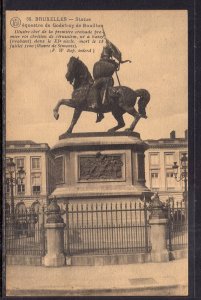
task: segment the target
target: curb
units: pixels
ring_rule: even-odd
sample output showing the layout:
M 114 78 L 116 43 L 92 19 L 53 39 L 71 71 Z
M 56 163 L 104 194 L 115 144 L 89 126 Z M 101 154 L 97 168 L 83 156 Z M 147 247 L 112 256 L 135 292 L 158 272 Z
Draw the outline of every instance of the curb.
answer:
M 174 284 L 170 285 L 152 286 L 154 285 L 144 287 L 126 288 L 117 288 L 95 289 L 80 289 L 72 290 L 57 289 L 59 290 L 53 289 L 37 289 L 23 290 L 15 289 L 7 290 L 6 296 L 91 296 L 124 295 L 135 295 L 142 296 L 146 295 L 153 296 L 169 296 L 167 295 L 176 296 L 182 296 L 186 287 L 186 295 L 187 293 L 187 287 L 182 285 Z

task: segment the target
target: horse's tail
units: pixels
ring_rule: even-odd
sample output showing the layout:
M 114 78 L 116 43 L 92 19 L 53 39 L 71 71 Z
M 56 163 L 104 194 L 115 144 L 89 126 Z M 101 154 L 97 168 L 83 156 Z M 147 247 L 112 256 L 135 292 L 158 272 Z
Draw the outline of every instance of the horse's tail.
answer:
M 147 105 L 150 100 L 150 93 L 145 89 L 137 89 L 139 90 L 135 90 L 135 92 L 137 96 L 138 98 L 139 96 L 138 105 L 138 112 L 143 115 L 146 115 L 145 109 Z

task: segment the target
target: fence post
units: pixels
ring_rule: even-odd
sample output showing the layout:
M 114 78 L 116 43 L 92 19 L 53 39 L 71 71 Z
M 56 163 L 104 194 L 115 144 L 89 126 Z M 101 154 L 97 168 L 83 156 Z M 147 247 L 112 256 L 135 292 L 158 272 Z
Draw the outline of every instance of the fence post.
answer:
M 34 237 L 34 241 L 35 239 L 35 220 L 34 209 L 32 208 L 30 208 L 29 217 L 28 227 L 27 234 L 28 237 Z
M 38 216 L 39 222 L 40 238 L 42 249 L 42 255 L 44 256 L 46 252 L 46 242 L 45 227 L 45 210 L 43 205 L 41 212 L 41 221 L 40 218 L 40 211 L 39 214 L 39 218 Z
M 147 208 L 146 201 L 144 201 L 144 214 L 145 230 L 145 247 L 147 254 L 149 250 L 149 246 L 148 233 L 148 227 L 147 212 Z
M 172 250 L 173 250 L 172 247 L 172 231 L 173 221 L 173 217 L 171 214 L 171 200 L 173 204 L 172 208 L 173 210 L 173 214 L 174 216 L 174 198 L 169 197 L 167 202 L 168 218 L 168 232 L 169 248 L 169 260 L 174 260 L 174 256 Z
M 47 237 L 47 253 L 45 257 L 44 258 L 44 265 L 48 267 L 57 267 L 65 265 L 64 246 L 64 229 L 65 225 L 62 217 L 61 216 L 60 208 L 56 201 L 56 199 L 53 199 L 47 209 L 47 215 L 48 215 L 46 223 Z
M 167 248 L 166 239 L 166 229 L 168 221 L 165 211 L 163 207 L 163 203 L 161 202 L 157 193 L 155 193 L 153 197 L 150 199 L 152 200 L 151 207 L 151 214 L 149 218 L 149 223 L 151 226 L 151 236 L 150 234 L 152 248 L 151 253 L 151 258 L 152 262 L 165 262 L 169 261 L 169 256 Z
M 65 247 L 66 251 L 66 265 L 71 265 L 70 247 L 70 239 L 69 224 L 69 203 L 67 203 L 65 207 L 66 225 L 66 229 L 65 231 L 66 237 L 65 241 L 66 243 Z

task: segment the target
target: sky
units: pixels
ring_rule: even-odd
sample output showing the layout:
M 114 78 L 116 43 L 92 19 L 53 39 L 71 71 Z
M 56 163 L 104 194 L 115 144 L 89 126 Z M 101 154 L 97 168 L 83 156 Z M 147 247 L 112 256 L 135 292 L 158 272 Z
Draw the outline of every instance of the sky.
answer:
M 66 16 L 70 18 L 81 17 L 88 17 L 92 19 L 92 23 L 103 24 L 107 37 L 111 41 L 121 50 L 123 59 L 130 59 L 132 63 L 123 64 L 118 73 L 121 84 L 134 89 L 145 88 L 151 93 L 151 99 L 147 107 L 148 119 L 141 119 L 134 130 L 140 133 L 142 139 L 152 139 L 167 138 L 172 130 L 176 130 L 177 137 L 183 137 L 188 125 L 188 48 L 187 11 L 176 11 L 138 11 L 38 11 L 25 11 L 7 12 L 7 41 L 10 33 L 14 30 L 9 24 L 12 17 L 17 16 L 23 20 L 28 16 Z M 60 118 L 56 121 L 53 116 L 53 110 L 59 99 L 71 99 L 72 87 L 65 79 L 67 64 L 71 55 L 65 52 L 59 53 L 51 53 L 46 49 L 11 49 L 7 47 L 6 58 L 6 140 L 32 140 L 36 142 L 46 142 L 51 146 L 57 143 L 59 135 L 65 132 L 70 124 L 74 109 L 64 106 L 60 108 Z M 73 132 L 95 132 L 106 131 L 117 124 L 111 113 L 106 114 L 102 122 L 96 123 L 96 114 L 88 112 L 83 112 Z M 86 64 L 92 73 L 93 64 L 98 61 L 102 50 L 102 44 L 98 44 L 94 54 L 80 54 L 79 58 Z M 129 127 L 133 119 L 125 113 L 124 118 L 127 127 Z M 115 85 L 119 85 L 115 77 Z

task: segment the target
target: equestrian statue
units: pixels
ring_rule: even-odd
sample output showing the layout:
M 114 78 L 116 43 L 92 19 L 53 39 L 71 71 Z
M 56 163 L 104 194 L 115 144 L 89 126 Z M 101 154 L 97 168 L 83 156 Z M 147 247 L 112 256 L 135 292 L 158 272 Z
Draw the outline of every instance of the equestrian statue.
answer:
M 123 61 L 121 53 L 118 48 L 105 37 L 106 42 L 106 46 L 104 47 L 99 61 L 94 64 L 93 71 L 93 78 L 91 75 L 87 67 L 79 58 L 71 57 L 67 65 L 67 72 L 65 77 L 70 84 L 73 85 L 72 99 L 63 99 L 59 101 L 53 111 L 55 119 L 59 119 L 59 107 L 62 105 L 68 106 L 74 108 L 74 114 L 70 126 L 65 134 L 70 134 L 78 120 L 83 110 L 84 111 L 89 111 L 97 114 L 96 122 L 100 122 L 104 117 L 104 113 L 112 112 L 112 114 L 117 121 L 117 126 L 114 127 L 108 130 L 108 132 L 113 132 L 125 126 L 123 115 L 125 113 L 132 115 L 134 119 L 130 126 L 126 131 L 133 131 L 140 118 L 147 118 L 146 111 L 145 109 L 150 99 L 150 93 L 145 89 L 132 90 L 131 88 L 125 86 L 121 86 L 117 72 L 119 71 L 120 65 L 126 62 L 130 62 L 130 60 Z M 115 72 L 119 85 L 114 87 L 114 83 L 113 76 Z M 134 107 L 138 99 L 138 112 Z M 104 30 L 103 29 L 104 37 L 105 35 Z

